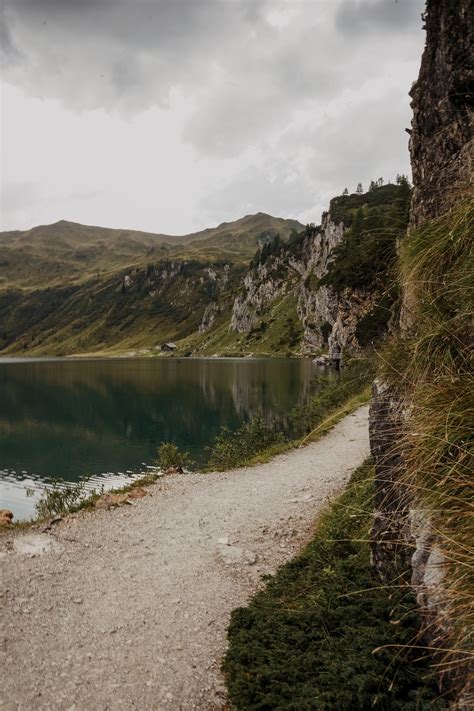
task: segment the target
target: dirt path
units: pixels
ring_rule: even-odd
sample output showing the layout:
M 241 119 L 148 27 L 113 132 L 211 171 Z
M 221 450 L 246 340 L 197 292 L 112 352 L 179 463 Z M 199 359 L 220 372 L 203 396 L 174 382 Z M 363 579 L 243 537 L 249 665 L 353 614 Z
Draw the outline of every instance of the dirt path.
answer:
M 341 488 L 354 468 L 362 462 L 368 453 L 367 406 L 342 421 L 322 440 L 256 467 L 216 474 L 169 477 L 150 489 L 152 495 L 117 510 L 82 514 L 57 525 L 51 533 L 9 534 L 0 539 L 0 709 L 54 709 L 86 711 L 109 709 L 171 710 L 222 709 L 224 702 L 224 688 L 219 669 L 226 642 L 226 630 L 231 610 L 244 603 L 260 584 L 261 575 L 272 572 L 295 553 L 308 538 L 314 518 L 328 498 Z

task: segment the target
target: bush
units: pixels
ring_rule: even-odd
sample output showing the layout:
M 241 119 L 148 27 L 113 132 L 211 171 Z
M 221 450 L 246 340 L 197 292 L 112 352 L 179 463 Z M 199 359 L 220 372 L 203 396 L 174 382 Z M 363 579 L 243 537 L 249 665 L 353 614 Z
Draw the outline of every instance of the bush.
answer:
M 437 688 L 429 672 L 429 659 L 419 652 L 416 641 L 420 631 L 420 621 L 415 611 L 415 600 L 398 587 L 387 591 L 374 579 L 367 540 L 372 518 L 373 468 L 366 464 L 354 474 L 349 486 L 321 519 L 315 538 L 301 555 L 282 567 L 250 604 L 233 612 L 228 633 L 229 646 L 223 666 L 233 708 L 244 711 L 300 711 L 312 709 L 319 711 L 365 711 L 372 709 L 383 711 L 414 711 L 443 709 L 447 706 L 438 696 Z
M 187 452 L 181 452 L 178 447 L 174 442 L 162 442 L 158 449 L 158 453 L 157 464 L 161 469 L 165 470 L 171 467 L 181 469 L 192 463 Z
M 329 322 L 325 321 L 321 326 L 321 334 L 324 342 L 326 343 L 328 340 L 328 338 L 332 331 L 332 326 Z
M 319 392 L 310 398 L 308 402 L 293 409 L 288 418 L 288 433 L 291 438 L 303 437 L 324 421 L 326 417 L 345 404 L 350 398 L 359 394 L 370 384 L 374 377 L 375 367 L 373 360 L 367 358 L 352 361 L 343 369 L 340 376 L 322 376 L 312 382 Z
M 393 300 L 387 292 L 378 300 L 373 309 L 359 320 L 356 326 L 355 335 L 361 347 L 365 348 L 382 338 L 387 329 L 387 324 L 392 314 Z
M 35 505 L 37 515 L 41 518 L 51 517 L 60 514 L 69 512 L 77 507 L 85 497 L 86 490 L 85 486 L 87 479 L 82 477 L 78 482 L 70 483 L 58 478 L 51 480 L 51 484 L 42 488 L 42 495 Z
M 258 453 L 285 441 L 285 435 L 274 428 L 266 425 L 261 417 L 256 417 L 240 427 L 237 431 L 233 432 L 224 426 L 210 448 L 210 454 L 207 465 L 208 470 L 223 470 L 241 466 Z

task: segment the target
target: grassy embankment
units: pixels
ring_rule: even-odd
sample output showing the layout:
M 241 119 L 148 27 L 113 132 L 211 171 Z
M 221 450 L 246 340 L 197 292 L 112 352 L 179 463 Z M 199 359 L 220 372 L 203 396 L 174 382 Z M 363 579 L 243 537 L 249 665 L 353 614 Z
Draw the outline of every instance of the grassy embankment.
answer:
M 244 711 L 304 710 L 331 711 L 365 711 L 369 709 L 400 711 L 446 708 L 445 703 L 438 696 L 427 658 L 417 649 L 420 626 L 414 599 L 401 588 L 383 589 L 375 578 L 371 567 L 369 539 L 372 519 L 373 469 L 368 462 L 355 472 L 346 490 L 320 517 L 314 539 L 301 554 L 279 570 L 247 608 L 239 608 L 233 612 L 229 632 L 229 647 L 223 667 L 233 708 Z
M 473 661 L 472 636 L 474 629 L 474 510 L 473 454 L 474 384 L 472 365 L 472 333 L 474 267 L 473 256 L 474 201 L 472 197 L 462 201 L 452 210 L 437 220 L 424 225 L 410 233 L 402 242 L 400 261 L 401 279 L 407 298 L 407 316 L 411 324 L 406 338 L 393 343 L 383 355 L 382 376 L 391 383 L 397 396 L 409 407 L 405 436 L 398 445 L 406 465 L 404 482 L 408 502 L 430 520 L 435 542 L 446 562 L 444 579 L 438 594 L 445 599 L 451 618 L 450 638 L 437 657 L 440 671 L 450 676 L 454 684 L 463 679 Z

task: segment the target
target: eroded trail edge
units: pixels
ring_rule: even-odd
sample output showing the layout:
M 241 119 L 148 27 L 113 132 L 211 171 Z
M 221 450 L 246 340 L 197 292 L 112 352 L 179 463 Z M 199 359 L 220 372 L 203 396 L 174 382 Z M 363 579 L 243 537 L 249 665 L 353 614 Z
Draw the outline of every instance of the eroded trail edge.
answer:
M 309 538 L 315 518 L 330 497 L 334 496 L 368 455 L 368 407 L 364 406 L 343 420 L 324 439 L 280 456 L 265 464 L 224 473 L 183 475 L 167 478 L 150 488 L 151 495 L 119 510 L 84 513 L 66 520 L 31 545 L 31 534 L 11 532 L 0 540 L 1 619 L 0 624 L 0 709 L 182 709 L 222 709 L 226 696 L 220 666 L 226 645 L 226 630 L 232 609 L 245 603 L 261 584 L 261 575 L 271 573 L 294 555 Z

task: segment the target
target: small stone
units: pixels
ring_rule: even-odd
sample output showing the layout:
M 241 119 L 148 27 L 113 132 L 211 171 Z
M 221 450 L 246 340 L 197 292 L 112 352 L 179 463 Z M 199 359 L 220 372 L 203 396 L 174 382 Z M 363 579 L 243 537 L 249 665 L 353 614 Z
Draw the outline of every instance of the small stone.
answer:
M 223 545 L 230 545 L 230 542 L 228 537 L 226 536 L 217 539 L 218 544 Z
M 0 526 L 7 526 L 11 524 L 14 517 L 13 513 L 9 510 L 5 509 L 0 509 Z
M 78 597 L 74 598 L 73 597 L 72 602 L 75 604 L 82 604 L 83 601 L 82 598 Z

